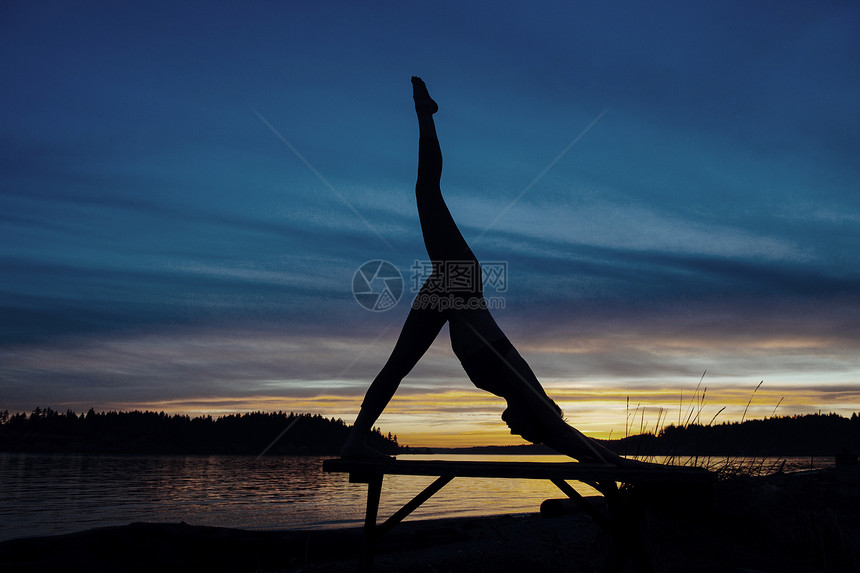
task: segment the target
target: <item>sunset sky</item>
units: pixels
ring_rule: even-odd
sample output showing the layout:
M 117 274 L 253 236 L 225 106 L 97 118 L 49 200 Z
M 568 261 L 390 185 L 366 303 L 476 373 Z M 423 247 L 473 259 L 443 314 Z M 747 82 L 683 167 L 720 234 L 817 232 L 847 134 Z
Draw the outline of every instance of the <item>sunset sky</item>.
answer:
M 0 409 L 148 409 L 212 415 L 253 410 L 307 411 L 352 420 L 368 385 L 390 352 L 412 299 L 412 264 L 426 260 L 414 200 L 418 137 L 409 78 L 420 74 L 441 107 L 436 119 L 445 160 L 442 184 L 450 209 L 480 260 L 507 264 L 506 289 L 487 289 L 505 306 L 493 314 L 573 425 L 592 437 L 616 436 L 687 417 L 696 384 L 707 389 L 699 415 L 705 422 L 739 420 L 760 381 L 745 417 L 860 410 L 860 4 L 847 2 L 656 2 L 547 3 L 273 2 L 36 2 L 3 2 L 0 18 Z M 471 386 L 443 334 L 404 382 L 378 425 L 412 446 L 520 443 L 498 418 L 505 402 Z M 405 293 L 393 309 L 366 311 L 352 295 L 354 273 L 372 259 L 388 261 L 402 273 Z

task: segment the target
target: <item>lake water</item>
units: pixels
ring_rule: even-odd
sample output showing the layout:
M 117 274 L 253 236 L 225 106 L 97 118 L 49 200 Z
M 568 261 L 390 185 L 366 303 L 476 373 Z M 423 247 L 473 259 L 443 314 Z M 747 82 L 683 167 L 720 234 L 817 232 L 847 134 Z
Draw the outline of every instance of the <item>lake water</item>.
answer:
M 363 521 L 366 485 L 349 483 L 347 475 L 322 473 L 322 457 L 270 457 L 260 458 L 237 456 L 110 456 L 0 453 L 0 541 L 20 537 L 68 533 L 90 528 L 139 522 L 172 522 L 251 529 L 285 529 L 359 526 Z M 546 480 L 459 479 L 455 479 L 408 518 L 417 519 L 536 512 L 544 499 L 564 497 L 556 487 Z M 435 478 L 418 476 L 386 476 L 379 510 L 381 518 L 392 514 Z M 571 461 L 563 456 L 401 455 L 398 459 L 433 459 L 505 461 Z M 809 467 L 809 458 L 787 459 L 785 470 Z M 595 491 L 583 484 L 572 483 L 582 495 L 596 495 Z M 818 459 L 816 466 L 832 464 L 832 459 Z

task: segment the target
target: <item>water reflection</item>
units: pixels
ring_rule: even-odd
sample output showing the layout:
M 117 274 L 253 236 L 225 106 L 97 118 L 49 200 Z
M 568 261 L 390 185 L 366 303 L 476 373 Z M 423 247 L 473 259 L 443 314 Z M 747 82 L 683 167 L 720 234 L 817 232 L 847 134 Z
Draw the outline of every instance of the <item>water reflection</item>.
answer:
M 347 475 L 322 473 L 322 457 L 270 457 L 258 459 L 241 456 L 99 456 L 32 454 L 0 454 L 0 540 L 26 536 L 66 533 L 99 526 L 120 525 L 138 521 L 173 522 L 254 529 L 276 529 L 357 526 L 362 524 L 365 500 L 365 485 L 348 483 Z M 455 479 L 410 517 L 414 519 L 530 512 L 537 511 L 542 500 L 562 495 L 550 482 L 537 480 Z M 418 476 L 389 476 L 384 480 L 380 516 L 393 513 L 435 478 Z M 565 456 L 414 456 L 402 459 L 438 459 L 512 461 L 570 461 Z M 583 484 L 573 484 L 584 496 L 597 493 Z M 786 470 L 809 462 L 807 458 L 787 464 Z

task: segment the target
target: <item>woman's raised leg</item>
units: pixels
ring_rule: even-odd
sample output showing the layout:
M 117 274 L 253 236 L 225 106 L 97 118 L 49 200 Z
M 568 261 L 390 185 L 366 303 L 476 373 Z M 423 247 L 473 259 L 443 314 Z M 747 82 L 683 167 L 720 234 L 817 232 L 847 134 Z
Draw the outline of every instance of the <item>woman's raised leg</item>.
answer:
M 477 261 L 453 219 L 441 193 L 442 156 L 433 116 L 439 108 L 430 96 L 423 81 L 419 78 L 412 77 L 413 95 L 419 126 L 419 155 L 418 176 L 416 186 L 416 200 L 425 247 L 431 260 L 436 262 L 451 261 Z

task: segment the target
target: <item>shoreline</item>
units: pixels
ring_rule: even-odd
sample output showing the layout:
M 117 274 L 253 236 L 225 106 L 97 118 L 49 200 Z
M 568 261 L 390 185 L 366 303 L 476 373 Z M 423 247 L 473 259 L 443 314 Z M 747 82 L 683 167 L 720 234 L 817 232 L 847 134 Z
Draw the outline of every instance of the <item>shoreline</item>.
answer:
M 744 569 L 759 571 L 853 571 L 860 562 L 860 491 L 855 475 L 846 481 L 833 470 L 756 477 L 737 477 L 715 485 L 713 512 L 703 504 L 689 504 L 673 512 L 657 503 L 647 511 L 643 536 L 657 571 L 719 571 Z M 203 569 L 211 571 L 355 571 L 360 552 L 361 528 L 261 531 L 190 525 L 182 523 L 136 523 L 55 536 L 14 539 L 0 543 L 0 569 L 7 571 L 183 571 Z M 580 510 L 556 517 L 543 517 L 537 513 L 405 521 L 380 538 L 374 564 L 374 571 L 520 571 L 532 568 L 593 571 L 605 561 L 612 546 L 610 536 Z
M 169 571 L 173 570 L 244 571 L 300 571 L 309 570 L 326 572 L 355 571 L 361 552 L 362 529 L 358 527 L 302 530 L 261 531 L 172 523 L 133 523 L 128 525 L 97 528 L 63 535 L 15 539 L 0 543 L 0 569 L 10 572 L 37 571 Z M 493 571 L 520 570 L 499 568 L 517 561 L 522 565 L 520 550 L 505 549 L 511 539 L 538 547 L 551 539 L 558 529 L 595 538 L 599 535 L 598 527 L 583 513 L 548 519 L 534 513 L 474 517 L 412 520 L 400 524 L 385 535 L 378 544 L 374 566 L 374 571 L 400 571 L 434 564 L 445 570 L 473 569 L 467 562 L 476 567 L 494 554 L 507 553 L 505 560 L 492 567 Z

